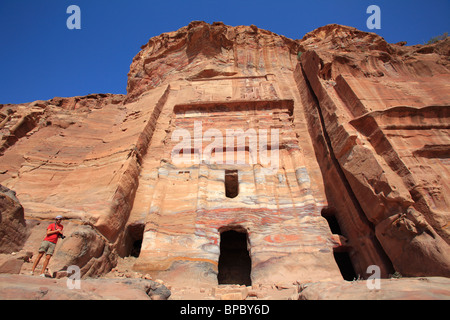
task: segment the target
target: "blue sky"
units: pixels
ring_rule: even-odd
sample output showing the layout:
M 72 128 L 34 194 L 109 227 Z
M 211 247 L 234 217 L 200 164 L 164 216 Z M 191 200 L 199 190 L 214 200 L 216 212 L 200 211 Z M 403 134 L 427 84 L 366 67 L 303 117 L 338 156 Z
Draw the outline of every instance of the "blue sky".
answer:
M 188 1 L 164 0 L 0 0 L 0 103 L 22 103 L 59 97 L 79 96 L 94 93 L 117 93 L 126 94 L 127 75 L 132 59 L 151 37 L 181 28 L 194 20 L 202 20 L 208 22 L 221 21 L 228 25 L 254 25 L 294 39 L 300 39 L 306 33 L 326 24 L 337 23 L 354 27 L 364 31 L 376 32 L 391 43 L 407 41 L 408 45 L 422 44 L 434 36 L 450 31 L 450 0 L 393 0 L 387 1 L 367 0 L 276 0 L 227 0 L 194 0 Z M 366 24 L 369 15 L 366 10 L 372 3 L 381 7 L 381 30 L 368 30 Z M 67 7 L 73 4 L 81 8 L 81 30 L 69 30 L 65 24 L 70 15 L 66 13 Z

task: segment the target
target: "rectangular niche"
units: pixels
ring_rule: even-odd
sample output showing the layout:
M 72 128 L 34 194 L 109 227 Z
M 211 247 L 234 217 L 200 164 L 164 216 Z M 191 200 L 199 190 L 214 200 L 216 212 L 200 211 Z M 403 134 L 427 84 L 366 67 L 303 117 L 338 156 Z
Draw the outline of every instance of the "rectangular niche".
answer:
M 238 170 L 225 170 L 225 193 L 227 198 L 234 198 L 238 196 L 239 192 L 239 181 Z

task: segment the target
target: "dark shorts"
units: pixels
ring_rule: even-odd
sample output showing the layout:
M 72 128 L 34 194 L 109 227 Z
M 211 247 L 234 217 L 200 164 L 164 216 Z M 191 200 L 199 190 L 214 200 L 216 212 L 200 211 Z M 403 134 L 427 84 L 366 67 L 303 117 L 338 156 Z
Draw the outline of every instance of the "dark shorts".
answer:
M 43 252 L 47 254 L 48 255 L 53 255 L 56 245 L 56 244 L 45 240 L 44 241 L 43 240 L 39 249 L 39 253 Z

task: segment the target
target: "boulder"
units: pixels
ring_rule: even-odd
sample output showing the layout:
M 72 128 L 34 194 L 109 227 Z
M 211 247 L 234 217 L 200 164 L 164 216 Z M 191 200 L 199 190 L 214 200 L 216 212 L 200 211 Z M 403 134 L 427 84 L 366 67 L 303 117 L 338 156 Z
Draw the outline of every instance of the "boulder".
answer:
M 0 185 L 0 253 L 8 253 L 17 252 L 21 250 L 29 235 L 29 230 L 28 230 L 24 215 L 24 210 L 16 196 L 16 193 L 8 188 Z

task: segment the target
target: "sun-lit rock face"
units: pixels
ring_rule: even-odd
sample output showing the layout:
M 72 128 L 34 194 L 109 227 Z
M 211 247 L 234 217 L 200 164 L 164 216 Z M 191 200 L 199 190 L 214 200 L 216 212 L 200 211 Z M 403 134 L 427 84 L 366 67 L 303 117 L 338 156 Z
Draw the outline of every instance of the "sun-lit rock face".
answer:
M 169 282 L 190 284 L 250 281 L 254 283 L 285 283 L 348 279 L 369 276 L 367 266 L 378 265 L 383 278 L 397 271 L 406 276 L 450 276 L 448 215 L 449 147 L 449 40 L 426 46 L 405 46 L 388 43 L 377 35 L 338 25 L 329 25 L 315 30 L 296 41 L 253 26 L 232 27 L 219 23 L 193 22 L 186 27 L 152 38 L 133 59 L 128 76 L 127 95 L 97 95 L 1 106 L 1 132 L 0 183 L 15 191 L 31 233 L 23 249 L 36 251 L 46 226 L 56 214 L 64 214 L 66 239 L 59 242 L 53 262 L 59 271 L 74 263 L 81 266 L 83 275 L 103 274 L 116 264 L 117 256 L 138 255 L 134 269 Z
M 329 25 L 307 34 L 301 42 L 305 52 L 301 57 L 302 70 L 312 90 L 321 113 L 322 125 L 327 133 L 327 144 L 332 151 L 351 189 L 351 193 L 358 203 L 358 210 L 363 212 L 382 247 L 396 270 L 405 275 L 419 275 L 432 274 L 449 275 L 449 174 L 448 158 L 450 150 L 448 141 L 450 118 L 450 107 L 449 56 L 450 40 L 441 41 L 433 45 L 408 47 L 386 43 L 381 37 L 343 26 Z M 356 225 L 351 226 L 352 215 L 341 214 L 343 227 L 348 237 L 357 230 Z

